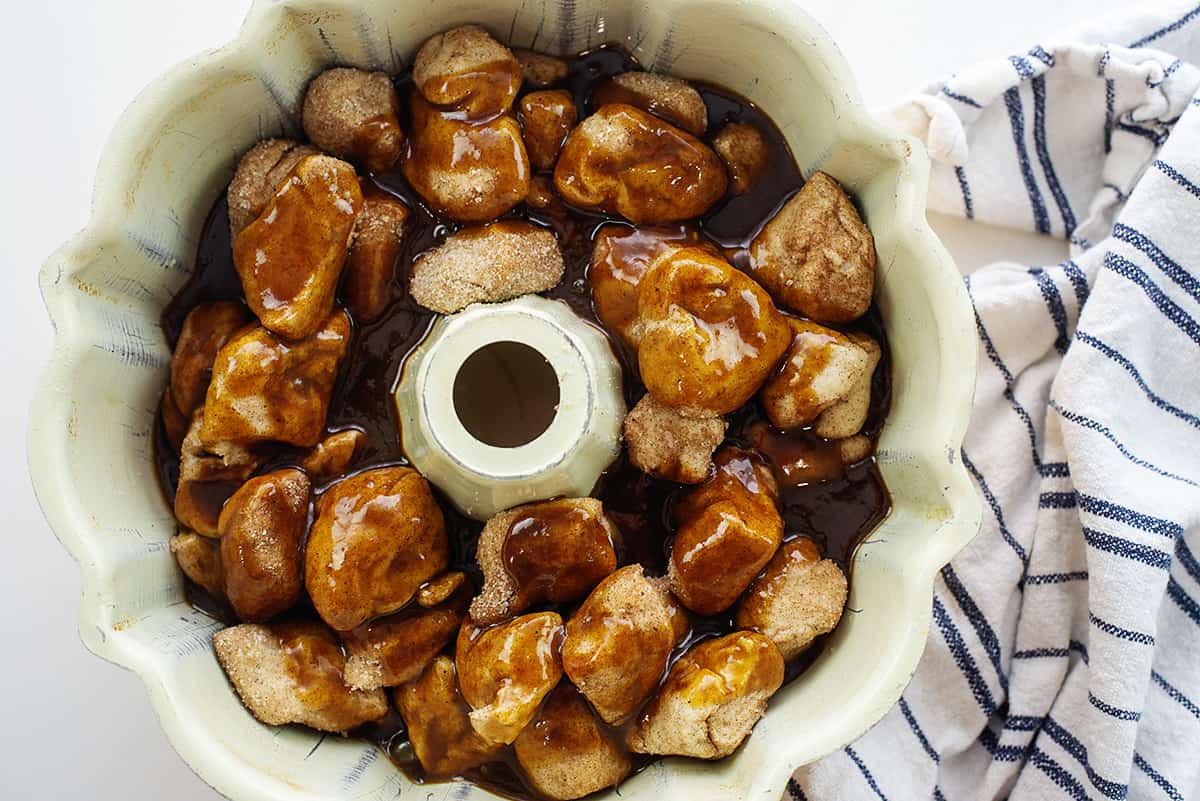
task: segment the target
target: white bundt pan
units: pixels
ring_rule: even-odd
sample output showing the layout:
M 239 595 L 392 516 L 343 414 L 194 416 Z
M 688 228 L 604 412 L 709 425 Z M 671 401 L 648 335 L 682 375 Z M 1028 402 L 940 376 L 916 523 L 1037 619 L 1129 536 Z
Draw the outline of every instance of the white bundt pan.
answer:
M 772 700 L 768 713 L 736 756 L 715 764 L 675 759 L 659 761 L 621 787 L 621 799 L 776 800 L 793 770 L 862 735 L 897 700 L 918 662 L 929 626 L 934 575 L 979 528 L 980 504 L 959 459 L 976 373 L 976 348 L 970 306 L 955 266 L 924 220 L 928 161 L 920 146 L 867 116 L 843 56 L 818 25 L 785 0 L 257 0 L 237 41 L 178 65 L 140 94 L 118 123 L 100 163 L 90 224 L 46 262 L 39 281 L 58 336 L 31 411 L 27 448 L 37 495 L 53 530 L 82 567 L 80 633 L 89 650 L 140 675 L 168 738 L 193 769 L 219 792 L 238 801 L 425 798 L 482 799 L 492 795 L 461 783 L 416 787 L 367 743 L 259 724 L 243 709 L 214 658 L 210 639 L 218 624 L 189 607 L 167 541 L 176 525 L 157 485 L 151 451 L 156 404 L 167 377 L 170 352 L 159 323 L 160 311 L 188 278 L 205 216 L 228 182 L 239 155 L 264 136 L 298 133 L 298 112 L 305 85 L 320 70 L 336 63 L 397 71 L 427 36 L 454 25 L 479 21 L 505 42 L 565 54 L 608 42 L 622 42 L 649 68 L 722 84 L 756 101 L 781 126 L 804 173 L 827 170 L 855 195 L 875 236 L 880 258 L 878 294 L 892 351 L 893 405 L 880 441 L 879 463 L 894 503 L 891 515 L 856 552 L 848 613 L 816 663 Z

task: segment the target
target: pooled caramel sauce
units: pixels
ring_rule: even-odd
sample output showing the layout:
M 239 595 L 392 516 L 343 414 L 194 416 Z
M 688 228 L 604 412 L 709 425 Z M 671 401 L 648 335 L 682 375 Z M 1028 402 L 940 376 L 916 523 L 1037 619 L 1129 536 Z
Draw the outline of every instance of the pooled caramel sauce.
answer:
M 367 435 L 347 470 L 407 463 L 400 446 L 399 425 L 391 395 L 406 356 L 422 341 L 436 315 L 417 305 L 406 292 L 408 270 L 414 258 L 462 226 L 426 208 L 397 169 L 364 178 L 363 184 L 401 199 L 411 210 L 387 304 L 379 317 L 369 322 L 357 321 L 329 409 L 327 431 L 356 427 Z M 757 449 L 775 463 L 785 540 L 806 534 L 848 573 L 854 548 L 888 513 L 891 503 L 872 457 L 845 469 L 830 463 L 818 471 L 804 461 L 831 448 L 809 431 L 782 433 L 771 429 L 756 399 L 730 416 L 727 444 Z M 726 197 L 698 222 L 701 234 L 743 267 L 746 247 L 768 219 L 804 182 L 781 134 L 764 112 L 745 99 L 712 85 L 695 84 L 708 108 L 707 142 L 727 122 L 750 123 L 763 132 L 769 150 L 766 168 L 748 193 Z M 618 564 L 642 563 L 650 575 L 664 575 L 673 531 L 672 508 L 686 488 L 642 474 L 623 455 L 605 472 L 594 491 L 619 531 Z M 606 222 L 628 227 L 626 222 L 554 203 L 542 210 L 521 204 L 510 214 L 555 231 L 567 266 L 564 280 L 546 295 L 564 301 L 581 317 L 598 323 L 587 278 L 595 233 Z M 203 301 L 244 298 L 232 261 L 225 197 L 220 198 L 202 229 L 193 277 L 164 311 L 161 325 L 173 345 L 188 311 Z M 592 89 L 612 75 L 641 67 L 619 47 L 605 46 L 570 59 L 568 78 L 554 87 L 570 91 L 582 118 L 588 111 Z M 878 310 L 874 308 L 848 328 L 868 333 L 883 345 L 883 358 L 873 377 L 871 410 L 863 433 L 876 438 L 891 400 L 888 350 Z M 450 569 L 465 571 L 476 587 L 482 586 L 474 551 L 482 524 L 461 515 L 435 491 L 445 515 L 451 550 Z M 393 711 L 381 721 L 362 727 L 354 733 L 379 744 L 398 766 L 415 779 L 423 777 L 399 715 Z M 468 772 L 466 778 L 490 790 L 517 799 L 539 798 L 522 780 L 510 748 L 498 760 Z M 691 631 L 672 651 L 672 663 L 695 644 L 733 631 L 732 611 L 708 618 L 692 616 Z M 615 334 L 612 347 L 624 370 L 624 392 L 630 409 L 643 394 L 635 353 Z M 168 498 L 173 497 L 178 478 L 178 460 L 159 425 L 155 449 L 159 478 Z M 188 593 L 197 607 L 232 623 L 227 607 L 192 584 Z M 802 673 L 823 650 L 824 637 L 787 665 L 787 681 Z M 283 447 L 259 472 L 297 463 L 304 451 Z M 413 84 L 407 72 L 395 80 L 400 97 L 409 98 Z M 540 605 L 568 617 L 575 605 Z M 412 137 L 407 107 L 401 117 L 402 128 Z M 652 760 L 633 755 L 638 769 Z M 305 596 L 298 611 L 312 608 Z

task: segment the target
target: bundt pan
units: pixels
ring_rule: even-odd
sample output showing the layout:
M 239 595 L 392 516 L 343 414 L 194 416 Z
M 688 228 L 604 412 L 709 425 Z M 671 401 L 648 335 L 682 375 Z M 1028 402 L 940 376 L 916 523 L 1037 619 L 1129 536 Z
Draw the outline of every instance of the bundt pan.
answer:
M 722 84 L 763 106 L 782 129 L 804 174 L 826 170 L 855 196 L 876 239 L 880 267 L 876 290 L 892 352 L 892 408 L 879 442 L 878 463 L 893 499 L 892 513 L 856 551 L 848 613 L 815 664 L 773 698 L 766 716 L 736 755 L 718 763 L 663 759 L 620 786 L 622 799 L 778 799 L 792 770 L 853 740 L 875 723 L 898 698 L 919 660 L 929 627 L 934 574 L 977 532 L 981 506 L 958 457 L 976 376 L 976 348 L 970 308 L 958 271 L 924 220 L 928 161 L 920 145 L 867 116 L 844 58 L 817 23 L 783 0 L 257 0 L 236 42 L 187 60 L 153 83 L 126 110 L 103 153 L 88 227 L 49 258 L 39 279 L 56 331 L 56 345 L 34 401 L 28 435 L 29 460 L 38 497 L 53 530 L 82 567 L 80 633 L 89 650 L 140 675 L 169 740 L 196 772 L 219 792 L 237 801 L 493 797 L 483 789 L 458 783 L 414 787 L 375 747 L 361 741 L 327 737 L 296 727 L 273 729 L 259 724 L 243 708 L 215 660 L 210 640 L 219 624 L 187 606 L 182 577 L 166 545 L 176 525 L 158 487 L 151 453 L 157 400 L 166 380 L 171 352 L 159 324 L 160 311 L 188 278 L 205 216 L 229 180 L 239 155 L 263 136 L 298 133 L 299 104 L 308 79 L 331 64 L 397 71 L 426 37 L 455 25 L 477 21 L 510 44 L 569 54 L 606 42 L 620 42 L 651 69 Z

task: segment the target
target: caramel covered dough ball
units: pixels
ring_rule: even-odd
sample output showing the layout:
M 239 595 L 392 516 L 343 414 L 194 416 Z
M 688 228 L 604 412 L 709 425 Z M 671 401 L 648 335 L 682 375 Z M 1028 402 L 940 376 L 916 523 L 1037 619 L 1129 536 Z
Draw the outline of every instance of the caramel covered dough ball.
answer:
M 619 74 L 597 87 L 592 96 L 592 104 L 597 108 L 613 103 L 624 103 L 647 111 L 679 127 L 696 137 L 702 137 L 707 127 L 707 108 L 699 93 L 688 83 L 676 77 L 641 71 L 632 71 Z
M 405 139 L 398 120 L 399 100 L 390 76 L 382 72 L 370 72 L 354 68 L 338 67 L 324 71 L 309 84 L 304 100 L 302 116 L 304 131 L 312 142 L 326 152 L 361 164 L 369 171 L 383 171 L 393 167 L 401 154 Z
M 284 139 L 268 139 L 258 143 L 242 157 L 227 190 L 228 215 L 232 240 L 262 213 L 278 188 L 302 159 L 320 152 L 315 148 Z

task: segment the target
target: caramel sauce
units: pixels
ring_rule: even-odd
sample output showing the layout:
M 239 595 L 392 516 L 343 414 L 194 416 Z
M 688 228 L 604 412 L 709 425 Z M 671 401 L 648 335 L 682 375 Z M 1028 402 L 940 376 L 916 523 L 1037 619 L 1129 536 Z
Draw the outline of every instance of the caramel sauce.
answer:
M 433 79 L 425 82 L 419 89 L 425 96 L 436 99 L 437 105 L 454 107 L 445 112 L 455 118 L 470 121 L 485 121 L 507 111 L 521 86 L 522 76 L 520 66 L 510 61 L 497 61 L 484 64 L 474 71 L 442 76 L 441 80 Z
M 351 147 L 354 153 L 360 157 L 370 170 L 385 170 L 394 166 L 402 153 L 405 137 L 395 114 L 384 114 L 369 120 L 356 130 Z
M 356 427 L 366 435 L 347 468 L 351 472 L 382 465 L 405 464 L 391 392 L 407 355 L 421 342 L 435 316 L 409 298 L 405 285 L 411 261 L 460 227 L 423 203 L 397 169 L 372 174 L 362 182 L 401 200 L 411 211 L 382 313 L 371 322 L 357 321 L 328 411 L 327 432 Z M 891 503 L 873 458 L 845 468 L 831 467 L 817 476 L 792 466 L 822 440 L 806 430 L 784 433 L 771 429 L 756 399 L 731 416 L 727 444 L 758 449 L 774 463 L 786 541 L 807 535 L 854 580 L 849 569 L 854 548 L 888 513 Z M 727 122 L 749 123 L 762 131 L 768 146 L 767 167 L 748 193 L 725 197 L 699 221 L 700 236 L 726 252 L 735 265 L 746 266 L 746 247 L 769 218 L 804 182 L 782 135 L 763 111 L 739 96 L 710 85 L 695 84 L 708 108 L 708 139 Z M 687 488 L 640 473 L 622 454 L 602 477 L 594 491 L 619 531 L 618 564 L 642 563 L 650 576 L 664 575 L 674 530 L 673 507 Z M 511 215 L 555 231 L 566 262 L 565 279 L 546 296 L 566 302 L 579 316 L 600 324 L 588 280 L 595 233 L 606 222 L 629 229 L 629 223 L 555 202 L 541 208 L 519 205 Z M 226 202 L 222 195 L 202 228 L 193 277 L 164 311 L 161 325 L 170 343 L 175 343 L 187 312 L 202 301 L 244 299 L 242 287 L 232 261 Z M 612 75 L 640 68 L 633 58 L 617 47 L 605 46 L 570 59 L 568 77 L 559 85 L 570 92 L 581 115 L 588 111 L 592 89 Z M 876 438 L 890 402 L 890 371 L 886 336 L 876 307 L 844 330 L 863 330 L 883 345 L 883 358 L 873 377 L 871 410 L 863 433 Z M 482 524 L 459 514 L 434 490 L 444 512 L 451 550 L 449 569 L 464 571 L 478 587 L 482 580 L 475 559 L 475 546 Z M 425 774 L 410 747 L 403 721 L 395 712 L 382 720 L 362 727 L 354 733 L 377 743 L 408 776 L 423 781 Z M 464 772 L 464 777 L 492 791 L 516 799 L 538 799 L 521 777 L 510 748 L 502 750 L 496 760 Z M 672 651 L 671 663 L 697 644 L 734 631 L 730 613 L 707 617 L 691 616 L 689 630 Z M 156 460 L 160 482 L 168 498 L 173 498 L 178 479 L 178 460 L 161 425 L 156 433 Z M 631 409 L 644 392 L 633 350 L 616 336 L 612 347 L 623 367 L 626 401 Z M 189 597 L 199 609 L 234 624 L 228 607 L 189 581 Z M 825 636 L 786 666 L 786 681 L 802 673 L 824 649 Z M 258 472 L 298 463 L 304 451 L 282 447 Z M 398 95 L 407 98 L 413 86 L 409 73 L 397 77 Z M 401 113 L 401 126 L 411 133 L 411 117 Z M 636 770 L 652 760 L 633 754 Z M 312 609 L 306 594 L 296 611 Z M 568 617 L 573 608 L 552 606 Z

